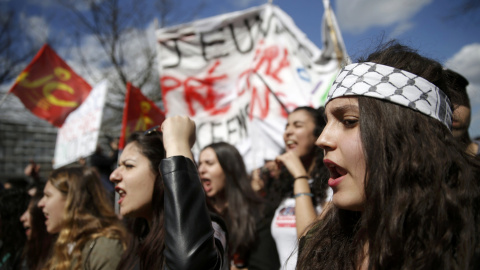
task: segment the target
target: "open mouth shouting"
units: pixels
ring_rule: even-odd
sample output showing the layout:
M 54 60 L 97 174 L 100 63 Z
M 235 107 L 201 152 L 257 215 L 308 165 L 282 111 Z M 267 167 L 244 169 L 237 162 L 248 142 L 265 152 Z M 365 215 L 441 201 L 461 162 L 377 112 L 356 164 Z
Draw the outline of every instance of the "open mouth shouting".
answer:
M 45 219 L 45 225 L 48 226 L 47 223 L 48 225 L 49 218 L 49 214 L 45 212 L 43 212 Z
M 287 149 L 295 149 L 297 145 L 297 142 L 293 140 L 287 140 L 285 143 Z
M 324 159 L 324 163 L 325 165 L 328 169 L 330 173 L 330 177 L 328 181 L 328 185 L 333 188 L 337 186 L 342 180 L 347 173 L 347 171 L 343 168 L 337 165 L 337 164 L 330 160 L 326 159 Z
M 208 195 L 209 191 L 210 193 L 213 187 L 211 185 L 211 181 L 210 179 L 202 178 L 201 181 L 206 194 Z
M 29 237 L 31 233 L 31 229 L 30 226 L 26 225 L 24 225 L 25 234 L 28 238 Z
M 124 190 L 117 186 L 116 188 L 115 186 L 115 190 L 119 195 L 120 199 L 117 202 L 120 206 L 121 204 L 124 199 L 126 195 L 126 194 L 125 190 Z

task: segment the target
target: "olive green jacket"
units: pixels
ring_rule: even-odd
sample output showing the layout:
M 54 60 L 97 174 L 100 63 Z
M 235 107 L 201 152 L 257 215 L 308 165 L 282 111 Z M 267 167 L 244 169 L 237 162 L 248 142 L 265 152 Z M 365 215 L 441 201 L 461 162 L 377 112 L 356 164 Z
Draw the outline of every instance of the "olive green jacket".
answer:
M 116 269 L 121 257 L 123 253 L 123 249 L 121 241 L 117 239 L 112 239 L 104 237 L 101 237 L 88 241 L 85 245 L 82 251 L 82 264 L 81 269 L 90 270 L 112 270 Z M 72 262 L 72 266 L 76 264 L 76 258 Z

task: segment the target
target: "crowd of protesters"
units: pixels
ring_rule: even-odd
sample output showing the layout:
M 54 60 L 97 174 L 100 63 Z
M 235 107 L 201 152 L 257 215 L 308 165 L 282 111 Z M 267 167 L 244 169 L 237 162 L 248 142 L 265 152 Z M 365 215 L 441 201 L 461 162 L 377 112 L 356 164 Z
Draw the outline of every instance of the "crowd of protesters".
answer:
M 471 115 L 466 87 L 469 83 L 463 76 L 405 46 L 392 41 L 378 47 L 376 51 L 341 70 L 330 89 L 325 106 L 320 108 L 298 107 L 289 114 L 283 136 L 285 151 L 249 175 L 239 151 L 231 144 L 219 142 L 206 146 L 195 162 L 191 149 L 196 140 L 195 123 L 185 115 L 167 118 L 161 125 L 146 131 L 131 134 L 118 160 L 116 146 L 112 146 L 114 154 L 108 157 L 97 151 L 90 164 L 63 167 L 55 170 L 44 180 L 39 178 L 39 167 L 32 161 L 25 170 L 32 184 L 5 183 L 0 192 L 0 269 L 266 269 L 480 269 L 480 142 L 471 139 L 468 131 Z M 111 194 L 113 187 L 118 196 L 119 213 L 115 213 Z

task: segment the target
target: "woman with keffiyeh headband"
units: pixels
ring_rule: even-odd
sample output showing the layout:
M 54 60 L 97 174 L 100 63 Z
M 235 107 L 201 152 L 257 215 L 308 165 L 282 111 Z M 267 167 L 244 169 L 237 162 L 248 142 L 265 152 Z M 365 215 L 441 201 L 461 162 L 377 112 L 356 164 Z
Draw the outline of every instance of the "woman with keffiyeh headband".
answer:
M 442 66 L 435 61 L 421 56 L 410 48 L 390 42 L 364 60 L 347 66 L 340 72 L 331 88 L 326 104 L 327 125 L 315 144 L 325 150 L 324 162 L 330 172 L 329 184 L 334 192 L 331 206 L 301 239 L 297 269 L 479 269 L 479 186 L 478 177 L 479 163 L 463 151 L 451 133 L 451 107 L 449 99 Z

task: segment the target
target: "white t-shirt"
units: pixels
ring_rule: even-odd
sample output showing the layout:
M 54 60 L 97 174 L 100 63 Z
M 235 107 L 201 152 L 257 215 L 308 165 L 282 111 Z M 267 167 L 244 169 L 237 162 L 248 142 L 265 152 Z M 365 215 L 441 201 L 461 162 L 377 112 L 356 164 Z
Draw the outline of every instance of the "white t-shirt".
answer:
M 293 197 L 287 198 L 282 201 L 276 210 L 271 225 L 271 233 L 275 241 L 281 265 L 281 270 L 294 270 L 296 266 L 298 253 L 298 244 L 296 227 L 295 206 L 295 200 Z M 333 193 L 332 189 L 328 187 L 327 196 L 327 201 L 330 201 Z M 319 204 L 316 207 L 317 214 L 321 214 L 322 208 Z

